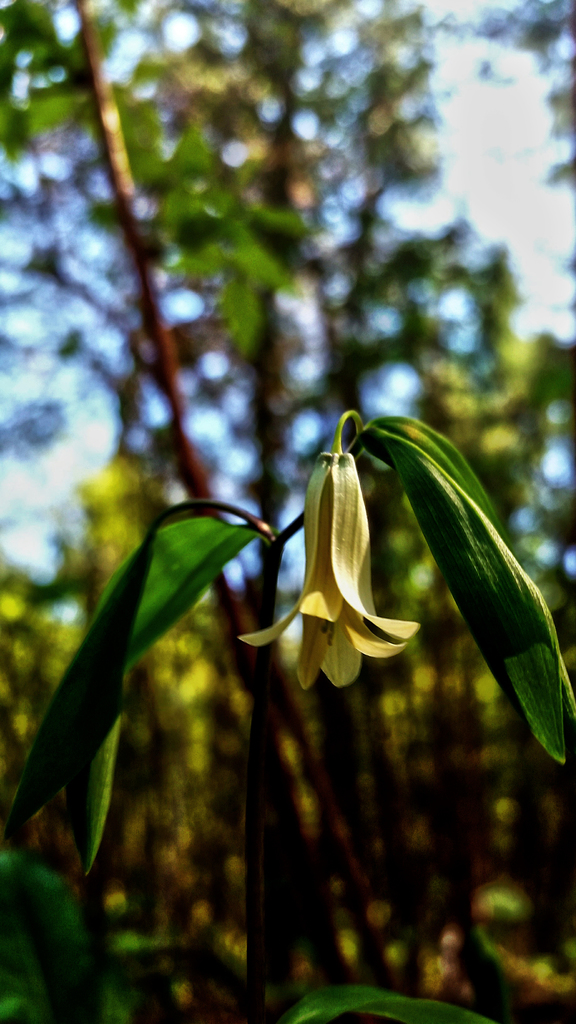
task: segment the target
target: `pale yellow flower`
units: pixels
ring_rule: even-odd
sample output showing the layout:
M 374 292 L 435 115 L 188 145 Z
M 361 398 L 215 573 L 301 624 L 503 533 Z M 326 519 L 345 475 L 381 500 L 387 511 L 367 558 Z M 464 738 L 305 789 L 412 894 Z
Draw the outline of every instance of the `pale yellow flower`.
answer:
M 375 613 L 371 582 L 369 527 L 354 457 L 350 454 L 323 454 L 319 456 L 307 490 L 304 517 L 306 560 L 305 580 L 301 596 L 291 611 L 271 627 L 239 637 L 251 645 L 263 646 L 277 639 L 299 612 L 303 615 L 303 632 L 297 670 L 300 683 L 306 690 L 314 683 L 321 668 L 334 685 L 341 687 L 352 683 L 359 674 L 362 654 L 374 657 L 387 658 L 399 653 L 419 628 L 419 623 L 378 617 Z

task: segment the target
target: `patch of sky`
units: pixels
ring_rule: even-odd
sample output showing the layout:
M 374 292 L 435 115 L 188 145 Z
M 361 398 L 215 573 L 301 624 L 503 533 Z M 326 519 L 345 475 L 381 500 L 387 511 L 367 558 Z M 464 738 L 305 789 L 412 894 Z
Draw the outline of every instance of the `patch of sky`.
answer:
M 326 44 L 325 40 L 314 36 L 311 36 L 303 41 L 301 52 L 304 63 L 309 66 L 314 66 L 320 64 L 326 58 L 327 52 Z
M 45 521 L 29 522 L 24 519 L 18 527 L 2 527 L 0 522 L 0 550 L 6 563 L 26 571 L 36 583 L 42 584 L 50 582 L 56 574 L 59 564 L 59 553 L 55 542 L 54 523 Z
M 562 160 L 567 144 L 553 132 L 553 111 L 548 101 L 551 81 L 539 72 L 537 56 L 525 51 L 514 50 L 493 40 L 475 38 L 451 40 L 443 36 L 433 74 L 433 86 L 440 102 L 443 194 L 451 195 L 454 213 L 472 222 L 486 241 L 510 246 L 514 264 L 526 302 L 515 318 L 515 328 L 523 334 L 551 328 L 567 340 L 573 336 L 573 317 L 569 311 L 573 284 L 567 271 L 575 243 L 572 190 L 568 184 L 545 186 L 551 167 Z M 490 78 L 482 77 L 480 70 L 488 61 L 494 73 Z
M 565 551 L 563 557 L 563 567 L 566 574 L 571 580 L 576 580 L 576 546 L 571 544 Z
M 120 84 L 127 84 L 130 80 L 136 67 L 144 55 L 153 49 L 153 42 L 151 37 L 148 33 L 135 29 L 128 29 L 119 33 L 115 40 L 111 50 L 105 61 L 105 70 L 110 80 Z
M 258 104 L 258 114 L 260 119 L 264 124 L 271 125 L 276 124 L 280 119 L 284 110 L 284 104 L 278 99 L 274 97 L 266 97 Z
M 180 288 L 163 294 L 160 299 L 161 311 L 167 322 L 171 325 L 193 321 L 199 317 L 204 311 L 204 301 L 198 293 L 188 289 Z
M 191 47 L 199 40 L 201 33 L 199 24 L 193 14 L 181 11 L 176 11 L 169 14 L 164 20 L 162 27 L 163 39 L 167 48 L 174 52 L 181 52 Z
M 527 534 L 532 532 L 537 528 L 538 520 L 534 510 L 529 506 L 522 506 L 514 511 L 509 518 L 509 523 L 511 530 L 515 533 Z
M 549 486 L 555 488 L 565 488 L 572 487 L 574 482 L 574 472 L 572 447 L 568 439 L 563 437 L 553 438 L 548 444 L 547 450 L 542 460 L 541 466 L 544 479 Z
M 355 7 L 358 14 L 363 18 L 368 20 L 377 18 L 383 12 L 383 0 L 357 0 Z
M 480 346 L 480 335 L 477 324 L 472 322 L 459 323 L 454 321 L 448 321 L 442 325 L 441 332 L 441 342 L 448 350 L 458 355 L 469 355 L 477 351 Z
M 330 55 L 338 57 L 342 57 L 351 53 L 356 47 L 358 43 L 358 35 L 356 31 L 349 27 L 342 27 L 331 34 L 327 41 L 327 50 Z
M 229 19 L 218 21 L 212 26 L 212 30 L 217 41 L 218 48 L 224 57 L 231 58 L 236 57 L 242 50 L 247 40 L 248 36 L 247 30 L 240 22 Z
M 230 421 L 237 426 L 245 425 L 250 422 L 250 417 L 251 395 L 245 384 L 239 383 L 229 386 L 226 390 L 223 402 L 223 406 Z
M 71 161 L 62 155 L 54 152 L 44 152 L 39 155 L 39 163 L 40 173 L 44 176 L 56 181 L 62 182 L 71 175 Z
M 142 383 L 141 388 L 142 401 L 141 402 L 141 409 L 142 417 L 146 425 L 152 429 L 162 428 L 167 426 L 171 421 L 171 413 L 169 404 L 166 397 L 151 380 L 145 378 Z
M 317 136 L 319 127 L 319 120 L 318 116 L 313 110 L 307 109 L 303 109 L 296 112 L 292 118 L 292 127 L 296 135 L 306 141 L 311 141 Z
M 368 313 L 368 323 L 371 330 L 379 335 L 391 336 L 397 333 L 400 329 L 402 325 L 402 318 L 398 310 L 391 307 L 382 306 L 378 306 L 370 309 Z
M 366 196 L 366 184 L 363 177 L 359 176 L 347 179 L 339 189 L 339 196 L 343 206 L 349 210 L 354 210 L 360 207 L 364 201 Z
M 558 564 L 560 557 L 560 553 L 561 549 L 559 543 L 548 537 L 538 545 L 535 554 L 536 559 L 542 567 L 550 568 Z
M 335 199 L 329 199 L 322 205 L 321 218 L 323 223 L 333 236 L 334 242 L 340 245 L 344 245 L 352 242 L 358 238 L 360 231 L 360 225 L 358 219 L 347 213 Z
M 362 409 L 365 417 L 369 419 L 385 415 L 398 415 L 409 416 L 415 414 L 417 400 L 421 393 L 422 387 L 420 379 L 415 369 L 406 363 L 390 363 L 374 372 L 363 376 L 360 381 L 360 392 Z
M 305 94 L 318 89 L 321 84 L 323 77 L 323 72 L 321 68 L 317 67 L 305 67 L 298 70 L 293 79 L 293 84 L 295 92 L 299 95 Z
M 20 274 L 0 266 L 0 289 L 5 295 L 18 293 L 18 292 L 23 290 L 23 282 Z
M 572 406 L 570 402 L 566 400 L 555 400 L 548 405 L 546 411 L 546 415 L 549 422 L 555 425 L 560 426 L 567 424 L 570 420 L 572 415 Z
M 212 456 L 226 454 L 231 450 L 231 439 L 229 429 L 220 409 L 213 408 L 209 406 L 197 404 L 186 416 L 186 424 L 194 441 Z
M 314 385 L 320 378 L 324 371 L 323 363 L 317 358 L 311 355 L 300 355 L 288 361 L 287 369 L 292 382 L 300 387 Z
M 338 271 L 326 280 L 323 288 L 323 292 L 327 300 L 333 303 L 340 303 L 344 301 L 350 292 L 353 283 L 351 276 Z
M 67 75 L 66 69 L 60 65 L 56 65 L 49 69 L 48 74 L 48 79 L 52 82 L 57 84 L 62 82 L 66 79 Z
M 417 279 L 408 283 L 406 290 L 409 299 L 421 306 L 425 306 L 433 300 L 434 296 L 434 288 L 433 283 L 424 279 Z
M 55 28 L 59 41 L 65 44 L 72 42 L 80 30 L 80 20 L 77 10 L 72 6 L 64 6 L 55 10 L 52 15 Z
M 230 363 L 226 353 L 217 350 L 204 353 L 198 361 L 198 369 L 200 373 L 205 379 L 213 381 L 222 379 L 228 372 L 230 368 Z
M 84 613 L 78 601 L 71 598 L 63 599 L 53 603 L 50 608 L 50 613 L 52 618 L 63 625 L 79 625 L 83 623 L 84 619 Z
M 253 479 L 258 475 L 259 469 L 259 460 L 253 445 L 241 444 L 236 440 L 233 445 L 228 449 L 228 454 L 226 460 L 226 470 L 234 480 L 241 481 L 245 481 Z
M 224 163 L 233 168 L 238 168 L 244 164 L 249 154 L 248 148 L 245 144 L 238 140 L 230 140 L 221 148 L 221 156 Z
M 20 70 L 13 73 L 11 88 L 11 95 L 14 105 L 23 108 L 27 105 L 29 96 L 30 76 L 27 71 Z
M 51 448 L 37 454 L 32 461 L 7 457 L 0 459 L 0 547 L 8 561 L 38 574 L 52 576 L 57 567 L 57 556 L 53 541 L 57 525 L 56 508 L 61 516 L 79 482 L 97 473 L 110 459 L 117 447 L 118 423 L 115 399 L 101 389 L 82 393 L 78 386 L 70 396 L 73 378 L 67 378 L 67 393 L 72 413 L 73 433 L 65 433 Z
M 293 449 L 300 455 L 307 455 L 314 451 L 319 445 L 324 433 L 324 426 L 323 421 L 319 413 L 314 410 L 305 410 L 298 414 L 293 423 L 291 429 L 291 444 Z
M 279 576 L 279 588 L 284 594 L 295 595 L 301 591 L 304 577 L 305 555 L 303 530 L 299 530 L 290 540 L 284 550 L 281 568 Z M 281 529 L 288 525 L 302 512 L 304 504 L 304 496 L 302 495 L 283 511 L 282 517 L 278 525 Z
M 438 315 L 442 318 L 454 321 L 460 321 L 470 319 L 475 313 L 475 305 L 471 296 L 465 289 L 459 288 L 452 288 L 442 294 L 438 301 Z
M 296 294 L 285 292 L 276 293 L 275 304 L 280 317 L 288 321 L 288 329 L 295 329 L 304 341 L 308 352 L 313 352 L 319 359 L 323 359 L 323 348 L 325 340 L 325 322 L 313 286 L 303 280 Z
M 16 66 L 21 69 L 27 68 L 31 61 L 33 55 L 32 51 L 26 50 L 22 50 L 17 53 L 15 60 Z

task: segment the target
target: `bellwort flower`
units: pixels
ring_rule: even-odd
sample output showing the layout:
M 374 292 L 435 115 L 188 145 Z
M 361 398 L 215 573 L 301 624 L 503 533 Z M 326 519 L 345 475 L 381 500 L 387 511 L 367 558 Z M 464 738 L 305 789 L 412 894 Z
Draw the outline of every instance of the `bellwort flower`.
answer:
M 303 615 L 303 632 L 297 668 L 298 680 L 306 690 L 314 683 L 321 668 L 334 685 L 342 687 L 352 683 L 359 674 L 362 654 L 374 657 L 387 658 L 399 653 L 420 627 L 416 622 L 383 618 L 376 615 L 372 593 L 368 521 L 354 457 L 341 451 L 342 426 L 349 413 L 340 420 L 334 444 L 336 451 L 321 454 L 316 463 L 306 494 L 304 516 L 306 563 L 305 581 L 301 595 L 290 612 L 271 627 L 239 637 L 253 646 L 263 646 L 277 639 L 299 612 Z

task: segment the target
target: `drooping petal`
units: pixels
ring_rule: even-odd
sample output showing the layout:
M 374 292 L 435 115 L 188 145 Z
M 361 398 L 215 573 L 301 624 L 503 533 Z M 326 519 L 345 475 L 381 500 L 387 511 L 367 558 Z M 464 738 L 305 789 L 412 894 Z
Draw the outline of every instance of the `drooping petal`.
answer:
M 331 460 L 331 455 L 323 452 L 317 460 L 306 493 L 304 517 L 306 553 L 306 571 L 303 591 L 297 603 L 287 615 L 268 628 L 239 636 L 239 639 L 253 646 L 264 646 L 276 640 L 292 621 L 299 610 L 302 598 L 310 588 L 309 581 L 312 577 L 315 561 L 315 555 L 318 538 L 321 500 L 325 484 L 330 472 Z
M 342 596 L 338 588 L 332 567 L 331 552 L 331 529 L 333 509 L 333 489 L 330 471 L 325 477 L 321 493 L 317 517 L 316 543 L 310 554 L 311 562 L 309 571 L 307 566 L 306 580 L 299 608 L 303 614 L 317 617 L 333 622 L 337 620 L 342 607 Z
M 322 499 L 325 485 L 330 476 L 332 457 L 329 453 L 321 453 L 317 460 L 306 491 L 304 514 L 304 528 L 306 563 L 305 581 L 302 594 L 307 593 L 309 580 L 312 574 L 316 558 L 316 551 L 318 543 L 319 523 Z
M 384 618 L 376 615 L 371 582 L 369 526 L 355 462 L 353 455 L 345 454 L 333 457 L 331 477 L 333 489 L 333 507 L 331 548 L 333 569 L 337 585 L 345 601 L 363 617 L 391 636 L 400 639 L 409 639 L 419 630 L 419 623 L 409 621 Z
M 337 687 L 344 687 L 354 682 L 360 672 L 361 664 L 361 652 L 353 647 L 347 638 L 339 620 L 335 624 L 331 641 L 328 646 L 322 665 L 322 669 L 330 681 Z
M 361 615 L 349 605 L 344 603 L 343 610 L 339 622 L 348 641 L 361 653 L 372 657 L 387 658 L 399 653 L 405 648 L 407 642 L 399 643 L 392 643 L 374 636 L 365 624 Z
M 241 635 L 237 638 L 255 647 L 264 646 L 276 640 L 292 621 L 298 612 L 300 603 L 299 600 L 288 614 L 271 626 L 261 630 L 251 633 Z
M 298 680 L 304 689 L 310 688 L 316 680 L 326 653 L 328 642 L 328 624 L 313 616 L 303 615 L 303 631 L 297 669 Z

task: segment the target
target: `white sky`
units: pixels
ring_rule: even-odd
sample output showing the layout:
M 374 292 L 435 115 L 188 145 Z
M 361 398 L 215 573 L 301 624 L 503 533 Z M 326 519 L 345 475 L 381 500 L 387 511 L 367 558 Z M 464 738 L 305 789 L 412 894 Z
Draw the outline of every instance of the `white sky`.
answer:
M 483 240 L 508 245 L 524 304 L 517 318 L 517 328 L 524 337 L 549 328 L 568 343 L 573 338 L 573 279 L 568 267 L 575 247 L 574 200 L 570 187 L 546 184 L 552 167 L 567 156 L 565 144 L 551 138 L 552 120 L 547 100 L 550 84 L 539 75 L 534 57 L 481 40 L 456 40 L 445 34 L 437 43 L 438 62 L 433 81 L 440 118 L 438 145 L 443 173 L 442 186 L 436 196 L 419 203 L 395 203 L 394 210 L 408 229 L 435 229 L 459 216 L 470 221 Z M 93 422 L 82 437 L 69 438 L 32 463 L 0 462 L 0 522 L 10 520 L 0 539 L 6 558 L 45 576 L 54 566 L 49 540 L 57 514 L 79 481 L 97 471 L 108 459 L 114 443 L 114 429 L 104 410 L 102 423 Z M 489 5 L 473 0 L 430 0 L 426 8 L 431 19 L 453 13 L 458 19 L 476 16 Z M 478 71 L 488 58 L 494 71 L 493 78 L 481 78 Z M 15 510 L 22 515 L 18 524 Z

